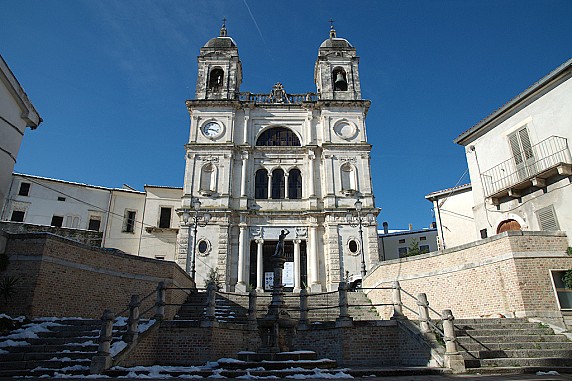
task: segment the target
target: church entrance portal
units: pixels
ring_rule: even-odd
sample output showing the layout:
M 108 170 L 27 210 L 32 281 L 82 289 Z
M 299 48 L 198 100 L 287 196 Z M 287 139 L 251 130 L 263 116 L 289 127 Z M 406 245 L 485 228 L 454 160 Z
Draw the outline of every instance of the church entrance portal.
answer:
M 265 240 L 263 244 L 263 282 L 264 284 L 265 274 L 269 273 L 273 274 L 271 258 L 275 251 L 278 240 Z M 251 241 L 250 246 L 250 263 L 249 284 L 256 288 L 260 287 L 257 283 L 257 244 L 255 241 Z M 293 277 L 300 276 L 300 285 L 307 285 L 307 258 L 306 241 L 302 240 L 300 244 L 300 274 L 293 274 Z M 284 243 L 284 254 L 286 258 L 285 269 L 283 276 L 285 283 L 289 281 L 287 273 L 289 267 L 293 272 L 294 266 L 294 242 L 286 240 Z M 293 284 L 286 284 L 284 291 L 291 292 L 293 289 Z M 271 289 L 262 284 L 262 286 L 268 293 Z

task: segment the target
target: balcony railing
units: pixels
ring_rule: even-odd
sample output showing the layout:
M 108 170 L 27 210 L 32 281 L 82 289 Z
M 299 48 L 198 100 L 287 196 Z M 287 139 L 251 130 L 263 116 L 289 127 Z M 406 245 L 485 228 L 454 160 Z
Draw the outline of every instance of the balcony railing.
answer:
M 497 199 L 504 196 L 518 196 L 520 190 L 533 186 L 543 187 L 545 183 L 545 179 L 557 174 L 564 175 L 570 175 L 572 161 L 566 137 L 552 136 L 534 145 L 526 153 L 522 153 L 520 157 L 516 158 L 513 156 L 481 174 L 485 196 L 493 199 Z M 529 157 L 525 161 L 525 155 Z
M 238 100 L 243 101 L 251 101 L 256 103 L 271 104 L 300 104 L 304 102 L 314 102 L 318 100 L 318 96 L 314 93 L 296 94 L 280 94 L 280 96 L 269 94 L 258 94 L 247 92 L 242 92 L 238 94 Z

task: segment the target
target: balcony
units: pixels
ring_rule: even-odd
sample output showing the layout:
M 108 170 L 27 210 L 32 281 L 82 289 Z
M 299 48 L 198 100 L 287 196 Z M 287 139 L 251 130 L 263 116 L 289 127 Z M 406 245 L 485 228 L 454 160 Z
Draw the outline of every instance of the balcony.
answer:
M 572 160 L 566 138 L 556 136 L 552 136 L 531 147 L 517 157 L 513 156 L 481 174 L 484 192 L 486 197 L 490 198 L 494 205 L 498 205 L 501 197 L 507 197 L 520 198 L 522 190 L 532 187 L 542 188 L 546 186 L 546 180 L 556 175 L 567 176 L 572 175 Z

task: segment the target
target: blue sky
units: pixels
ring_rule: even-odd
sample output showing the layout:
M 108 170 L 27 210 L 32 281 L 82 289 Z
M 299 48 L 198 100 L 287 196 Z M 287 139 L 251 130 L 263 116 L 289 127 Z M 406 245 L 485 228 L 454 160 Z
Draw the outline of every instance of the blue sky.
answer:
M 226 16 L 229 35 L 236 41 L 243 66 L 242 91 L 268 93 L 275 82 L 281 82 L 288 93 L 314 92 L 313 69 L 319 45 L 328 35 L 330 17 L 334 19 L 338 36 L 348 39 L 358 50 L 363 98 L 373 101 L 366 122 L 372 150 L 373 180 L 377 206 L 382 208 L 378 222 L 389 221 L 390 228 L 427 227 L 433 219 L 430 203 L 423 198 L 428 193 L 455 185 L 467 169 L 463 149 L 451 140 L 572 56 L 572 0 L 512 1 L 355 1 L 155 0 L 71 0 L 0 0 L 0 51 L 45 121 L 36 131 L 27 131 L 16 165 L 17 172 L 113 187 L 126 183 L 140 190 L 144 184 L 182 186 L 184 167 L 184 144 L 189 134 L 189 119 L 184 102 L 195 94 L 196 58 L 203 43 L 218 34 L 222 18 Z

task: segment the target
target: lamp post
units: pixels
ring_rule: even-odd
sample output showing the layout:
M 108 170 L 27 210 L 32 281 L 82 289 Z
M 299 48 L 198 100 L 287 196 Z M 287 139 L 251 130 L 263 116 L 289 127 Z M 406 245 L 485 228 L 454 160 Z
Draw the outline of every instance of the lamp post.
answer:
M 186 272 L 189 273 L 192 279 L 195 280 L 196 269 L 195 271 L 196 245 L 197 231 L 199 226 L 203 227 L 207 225 L 211 217 L 209 213 L 199 213 L 201 202 L 197 199 L 195 199 L 192 204 L 193 208 L 193 212 L 192 216 L 190 212 L 187 208 L 183 212 L 183 219 L 184 223 L 190 227 L 191 222 L 193 226 L 193 233 L 192 244 L 188 247 L 187 251 L 187 255 Z M 191 250 L 191 256 L 189 262 L 189 247 Z M 190 234 L 190 228 L 189 231 Z
M 363 232 L 362 217 L 361 213 L 363 208 L 363 204 L 358 198 L 354 205 L 355 209 L 357 213 L 357 223 L 359 235 L 360 245 L 361 266 L 361 270 L 362 282 L 367 272 L 366 268 L 364 251 L 363 246 Z M 349 213 L 346 215 L 346 219 L 351 225 L 356 226 L 356 225 L 351 223 L 355 221 L 353 214 Z

